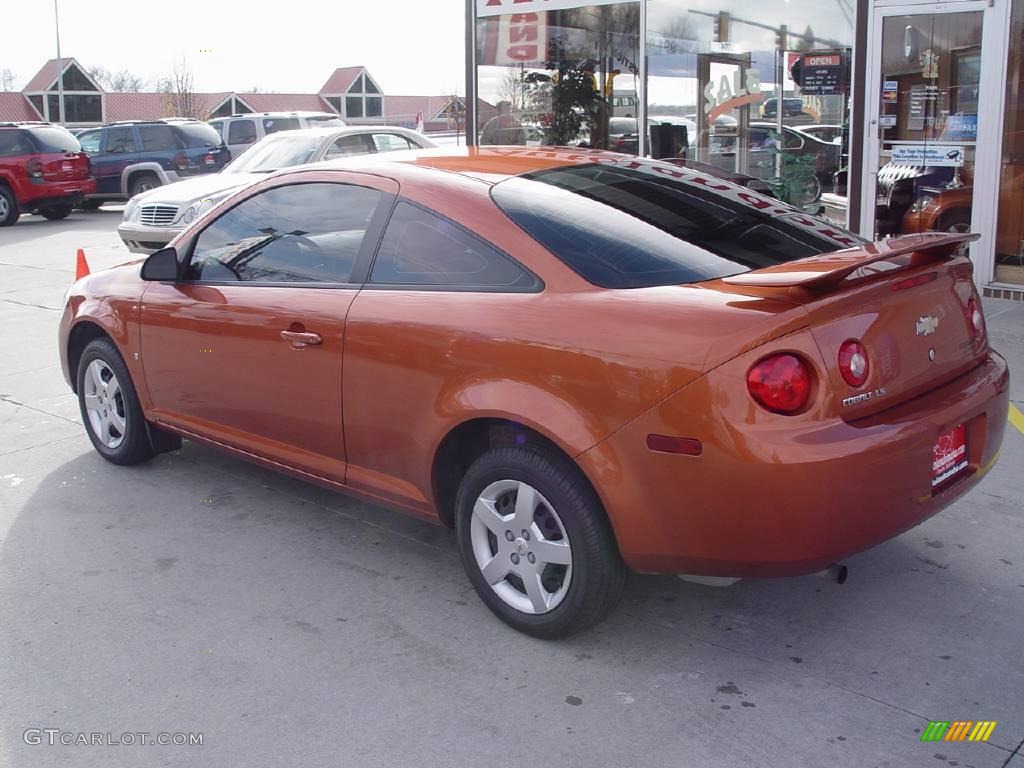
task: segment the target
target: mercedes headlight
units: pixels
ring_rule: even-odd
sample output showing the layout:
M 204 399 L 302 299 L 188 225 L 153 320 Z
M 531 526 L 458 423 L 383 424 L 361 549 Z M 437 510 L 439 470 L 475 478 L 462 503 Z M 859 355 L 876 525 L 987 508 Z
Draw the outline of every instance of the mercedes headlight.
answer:
M 130 221 L 135 212 L 138 208 L 138 204 L 134 200 L 130 200 L 127 204 L 124 210 L 123 215 L 123 221 Z
M 141 205 L 136 205 L 131 214 L 131 221 L 135 222 L 139 222 L 141 211 Z
M 181 218 L 182 223 L 186 225 L 190 224 L 196 217 L 197 213 L 196 206 L 193 205 L 188 207 L 184 213 Z

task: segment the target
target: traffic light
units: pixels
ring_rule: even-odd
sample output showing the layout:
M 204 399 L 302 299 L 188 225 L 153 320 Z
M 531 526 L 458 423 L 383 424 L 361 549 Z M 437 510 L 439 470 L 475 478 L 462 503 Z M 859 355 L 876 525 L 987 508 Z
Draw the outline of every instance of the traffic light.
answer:
M 719 42 L 729 42 L 730 38 L 730 12 L 719 12 L 714 19 L 714 39 Z
M 788 25 L 781 25 L 776 32 L 776 49 L 780 51 L 785 51 L 789 49 L 788 30 Z

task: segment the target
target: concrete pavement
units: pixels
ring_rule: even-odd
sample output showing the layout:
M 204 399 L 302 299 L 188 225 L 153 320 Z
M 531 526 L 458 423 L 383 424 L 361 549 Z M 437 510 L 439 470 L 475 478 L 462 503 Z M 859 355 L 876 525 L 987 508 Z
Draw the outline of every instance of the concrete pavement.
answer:
M 808 766 L 959 766 L 1024 768 L 1024 677 L 1024 433 L 1008 428 L 1001 461 L 977 490 L 931 521 L 849 562 L 851 578 L 842 588 L 814 578 L 744 582 L 724 590 L 683 583 L 672 577 L 632 576 L 618 611 L 596 630 L 564 642 L 546 643 L 515 634 L 491 616 L 467 584 L 449 531 L 266 471 L 193 443 L 138 468 L 114 467 L 94 453 L 59 370 L 55 338 L 62 293 L 72 279 L 75 248 L 84 247 L 94 270 L 130 259 L 115 234 L 119 211 L 101 210 L 52 223 L 33 216 L 0 233 L 0 321 L 4 342 L 0 385 L 0 766 L 410 766 Z M 56 728 L 68 733 L 202 732 L 203 746 L 26 744 L 22 734 L 29 728 Z M 1012 398 L 1024 410 L 1024 305 L 986 299 L 990 336 L 1013 367 Z M 921 743 L 918 736 L 929 720 L 997 720 L 990 743 Z

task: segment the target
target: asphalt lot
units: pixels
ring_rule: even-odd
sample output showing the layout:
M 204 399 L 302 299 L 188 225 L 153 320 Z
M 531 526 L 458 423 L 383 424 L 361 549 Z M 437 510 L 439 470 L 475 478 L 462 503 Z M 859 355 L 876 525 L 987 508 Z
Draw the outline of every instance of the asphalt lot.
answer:
M 947 511 L 893 541 L 848 560 L 851 576 L 844 587 L 810 578 L 741 582 L 725 590 L 683 583 L 674 577 L 632 576 L 619 611 L 597 629 L 568 641 L 548 643 L 517 635 L 493 618 L 468 586 L 449 531 L 272 473 L 191 443 L 136 469 L 111 466 L 94 453 L 59 368 L 55 341 L 62 294 L 73 277 L 75 248 L 84 247 L 93 271 L 130 259 L 115 233 L 120 209 L 105 209 L 52 223 L 32 215 L 0 233 L 0 322 L 4 340 L 0 388 L 0 766 L 15 768 L 153 766 L 685 766 L 959 766 L 1024 768 L 1024 434 L 1008 425 L 1001 461 L 980 487 Z M 202 732 L 203 746 L 26 745 L 22 734 L 30 727 L 103 734 Z M 1013 367 L 1012 398 L 1024 409 L 1024 303 L 986 301 L 990 336 Z M 989 743 L 919 742 L 928 720 L 998 720 Z

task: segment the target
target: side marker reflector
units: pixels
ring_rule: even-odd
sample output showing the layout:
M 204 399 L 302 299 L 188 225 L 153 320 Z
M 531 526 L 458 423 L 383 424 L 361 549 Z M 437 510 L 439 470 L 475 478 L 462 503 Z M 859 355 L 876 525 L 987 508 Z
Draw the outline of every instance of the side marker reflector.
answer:
M 648 434 L 647 439 L 647 447 L 652 451 L 694 456 L 700 456 L 702 452 L 702 444 L 700 440 L 692 438 L 678 437 L 653 434 Z

